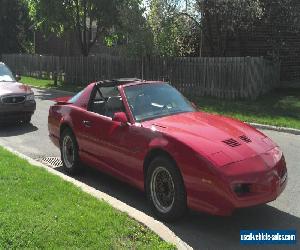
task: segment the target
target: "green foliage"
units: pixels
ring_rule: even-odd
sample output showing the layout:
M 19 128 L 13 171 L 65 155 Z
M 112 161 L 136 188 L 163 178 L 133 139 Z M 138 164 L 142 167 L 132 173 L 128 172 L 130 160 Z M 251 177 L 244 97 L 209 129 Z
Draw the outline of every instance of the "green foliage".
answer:
M 28 16 L 28 12 L 27 7 L 22 1 L 14 0 L 0 0 L 0 39 L 1 43 L 0 50 L 0 54 L 5 53 L 16 53 L 21 52 L 30 51 L 32 46 L 31 42 L 32 38 L 32 33 L 29 29 L 30 25 L 30 20 Z
M 105 37 L 105 42 L 108 47 L 111 47 L 116 44 L 119 38 L 120 37 L 116 34 L 112 34 Z
M 155 53 L 160 55 L 167 56 L 183 56 L 192 54 L 195 52 L 195 48 L 190 41 L 196 36 L 194 33 L 194 23 L 186 16 L 180 14 L 180 1 L 160 0 L 150 0 L 150 5 L 148 17 L 148 21 L 153 33 L 154 39 Z
M 27 0 L 29 7 L 31 18 L 35 21 L 37 28 L 39 28 L 46 32 L 53 32 L 60 34 L 67 30 L 72 30 L 76 32 L 78 41 L 83 55 L 87 56 L 100 35 L 104 36 L 110 33 L 110 30 L 115 26 L 119 24 L 119 19 L 118 17 L 121 10 L 120 7 L 124 0 L 78 0 Z
M 267 41 L 271 48 L 268 52 L 268 56 L 275 58 L 279 57 L 283 50 L 289 50 L 289 45 L 286 41 L 287 33 L 299 33 L 300 29 L 300 8 L 298 0 L 262 0 L 261 5 L 263 9 L 263 16 L 261 20 L 261 24 L 269 26 L 269 32 L 268 36 Z
M 33 87 L 42 88 L 48 88 L 61 90 L 66 91 L 73 92 L 75 93 L 81 91 L 85 87 L 87 87 L 83 85 L 71 84 L 67 84 L 59 81 L 56 86 L 55 84 L 54 86 L 54 81 L 50 79 L 42 79 L 34 77 L 22 76 L 21 82 L 25 84 L 29 85 Z
M 120 15 L 121 25 L 119 29 L 120 36 L 119 43 L 126 45 L 127 54 L 139 56 L 137 55 L 147 55 L 152 53 L 153 47 L 153 38 L 152 33 L 147 20 L 144 15 L 146 10 L 142 5 L 142 0 L 128 0 L 123 3 L 122 10 L 123 10 Z
M 152 36 L 144 16 L 143 15 L 145 10 L 141 6 L 141 0 L 55 0 L 51 1 L 45 0 L 27 0 L 30 11 L 30 15 L 35 22 L 38 28 L 43 30 L 45 33 L 50 32 L 54 32 L 60 34 L 67 30 L 72 30 L 77 33 L 78 41 L 83 55 L 88 55 L 91 48 L 99 37 L 104 37 L 104 41 L 109 48 L 115 45 L 125 45 L 130 54 L 138 55 L 151 53 L 152 47 Z
M 211 97 L 200 97 L 193 100 L 198 105 L 201 110 L 220 114 L 233 117 L 248 122 L 252 122 L 277 126 L 282 127 L 287 127 L 300 129 L 300 89 L 292 88 L 288 88 L 284 89 L 276 89 L 269 93 L 259 97 L 256 101 L 238 100 L 231 101 L 229 100 L 222 100 Z
M 206 44 L 207 51 L 210 56 L 226 56 L 228 51 L 228 45 L 233 40 L 238 42 L 244 46 L 242 39 L 243 34 L 245 34 L 263 26 L 268 27 L 267 42 L 271 50 L 267 53 L 274 57 L 278 57 L 283 48 L 288 48 L 285 40 L 286 32 L 299 32 L 300 24 L 299 4 L 297 0 L 216 0 L 149 0 L 149 6 L 148 21 L 151 27 L 153 33 L 155 50 L 157 54 L 169 56 L 183 56 L 188 55 L 197 56 L 201 55 L 202 44 Z M 240 54 L 243 55 L 242 48 Z
M 0 146 L 0 188 L 1 192 L 0 201 L 0 249 L 175 249 L 173 246 L 161 240 L 158 236 L 123 213 L 117 211 L 104 202 L 92 197 L 70 183 L 68 183 L 38 167 L 30 165 L 28 162 L 4 150 Z
M 252 28 L 255 23 L 263 16 L 263 9 L 260 0 L 254 0 L 250 1 L 246 0 L 220 0 L 216 1 L 206 0 L 197 0 L 195 3 L 195 12 L 201 16 L 201 25 L 204 37 L 205 37 L 206 41 L 210 48 L 210 52 L 211 56 L 222 56 L 226 55 L 228 40 L 233 38 L 243 31 L 247 31 Z

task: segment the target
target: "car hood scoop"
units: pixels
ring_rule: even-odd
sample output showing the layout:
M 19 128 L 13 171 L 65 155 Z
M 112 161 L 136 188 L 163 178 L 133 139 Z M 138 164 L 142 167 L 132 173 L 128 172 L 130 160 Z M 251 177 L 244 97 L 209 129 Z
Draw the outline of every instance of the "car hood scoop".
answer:
M 175 115 L 165 117 L 154 120 L 151 125 L 164 129 L 168 130 L 169 133 L 173 133 L 185 135 L 189 135 L 197 137 L 201 137 L 211 141 L 218 142 L 223 142 L 229 145 L 230 143 L 237 144 L 235 141 L 241 141 L 240 136 L 244 136 L 248 129 L 249 130 L 247 125 L 228 118 L 216 115 L 212 115 L 207 113 L 201 112 L 189 112 L 191 113 L 186 113 Z
M 267 144 L 264 139 L 266 136 L 249 125 L 234 119 L 217 115 L 201 112 L 190 112 L 164 117 L 142 123 L 145 126 L 155 126 L 156 129 L 167 135 L 171 136 L 183 142 L 200 153 L 211 155 L 221 151 L 231 158 L 231 156 L 235 159 L 240 160 L 251 157 L 255 155 L 263 153 L 275 147 L 277 145 L 271 142 Z
M 231 147 L 236 147 L 241 145 L 241 143 L 240 143 L 236 140 L 232 138 L 225 140 L 222 142 Z

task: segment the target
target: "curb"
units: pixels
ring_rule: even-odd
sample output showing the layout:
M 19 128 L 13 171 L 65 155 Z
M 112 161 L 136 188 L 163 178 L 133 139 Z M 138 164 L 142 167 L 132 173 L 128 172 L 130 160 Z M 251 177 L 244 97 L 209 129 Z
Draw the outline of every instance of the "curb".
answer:
M 282 127 L 273 126 L 271 125 L 267 125 L 255 123 L 247 123 L 254 127 L 260 129 L 264 129 L 271 130 L 279 132 L 283 132 L 292 134 L 296 135 L 300 135 L 300 130 L 298 129 Z
M 58 176 L 64 180 L 73 184 L 78 187 L 83 191 L 102 201 L 106 202 L 114 208 L 121 212 L 125 213 L 130 217 L 134 219 L 148 228 L 156 234 L 162 239 L 167 242 L 175 245 L 178 249 L 187 250 L 194 249 L 178 237 L 166 226 L 161 222 L 156 220 L 150 216 L 138 210 L 107 194 L 85 184 L 73 178 L 55 170 L 21 153 L 20 153 L 9 147 L 4 146 L 0 144 L 3 148 L 16 155 L 23 159 L 27 160 L 31 164 L 38 167 L 44 168 L 48 172 L 57 176 Z

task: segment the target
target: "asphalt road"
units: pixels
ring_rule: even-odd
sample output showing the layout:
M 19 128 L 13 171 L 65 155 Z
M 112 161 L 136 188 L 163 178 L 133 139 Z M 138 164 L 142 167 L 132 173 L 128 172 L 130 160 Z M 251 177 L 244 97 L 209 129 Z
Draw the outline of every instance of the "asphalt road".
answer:
M 244 248 L 257 249 L 257 246 L 242 247 L 239 242 L 239 229 L 296 229 L 299 237 L 300 225 L 300 136 L 293 135 L 279 132 L 264 130 L 264 132 L 280 145 L 285 154 L 288 168 L 289 178 L 287 187 L 282 195 L 275 201 L 266 205 L 239 210 L 232 217 L 217 217 L 193 212 L 189 212 L 181 221 L 167 225 L 179 237 L 195 249 L 237 249 Z M 45 90 L 35 90 L 37 102 L 37 110 L 30 125 L 4 127 L 0 129 L 0 144 L 10 147 L 34 159 L 53 156 L 59 156 L 59 150 L 52 144 L 48 138 L 47 124 L 48 108 L 52 103 L 51 99 L 64 95 Z M 128 204 L 150 215 L 151 215 L 143 194 L 127 185 L 92 169 L 88 169 L 82 176 L 78 177 L 79 180 Z M 262 246 L 261 248 L 277 249 L 273 244 L 272 246 Z M 293 248 L 288 246 L 279 246 L 278 249 Z M 60 168 L 56 168 L 57 171 L 64 171 Z M 300 247 L 298 239 L 297 246 L 294 247 Z

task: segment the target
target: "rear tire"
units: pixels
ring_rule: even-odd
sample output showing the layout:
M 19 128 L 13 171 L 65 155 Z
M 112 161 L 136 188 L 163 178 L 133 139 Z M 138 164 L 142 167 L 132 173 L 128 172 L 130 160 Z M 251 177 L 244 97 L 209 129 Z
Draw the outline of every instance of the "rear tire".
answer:
M 75 175 L 80 173 L 82 171 L 82 167 L 79 156 L 78 151 L 78 145 L 75 137 L 71 129 L 67 128 L 65 129 L 64 129 L 61 135 L 60 144 L 61 158 L 63 165 L 64 169 L 71 175 Z
M 174 163 L 168 157 L 160 156 L 154 159 L 150 164 L 147 171 L 146 178 L 146 192 L 148 201 L 155 215 L 160 219 L 166 221 L 173 221 L 177 220 L 182 217 L 185 213 L 187 209 L 187 204 L 186 193 L 182 177 L 180 172 Z

